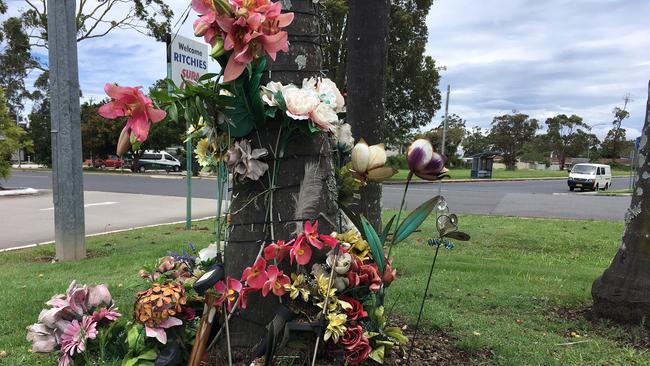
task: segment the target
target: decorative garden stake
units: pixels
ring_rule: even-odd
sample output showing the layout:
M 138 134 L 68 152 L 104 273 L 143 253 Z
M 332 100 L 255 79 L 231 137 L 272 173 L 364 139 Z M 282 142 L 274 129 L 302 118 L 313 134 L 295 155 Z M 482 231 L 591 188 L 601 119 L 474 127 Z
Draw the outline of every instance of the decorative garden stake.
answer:
M 442 245 L 449 249 L 453 248 L 453 244 L 450 243 L 444 238 L 449 237 L 457 240 L 466 241 L 470 239 L 469 235 L 465 233 L 457 231 L 458 217 L 454 214 L 448 214 L 449 210 L 443 197 L 442 196 L 436 207 L 436 226 L 438 233 L 438 239 L 429 239 L 429 246 L 436 246 L 436 248 L 432 261 L 426 285 L 424 291 L 411 343 L 408 354 L 407 364 L 410 364 L 419 329 L 420 323 L 432 276 L 440 247 Z

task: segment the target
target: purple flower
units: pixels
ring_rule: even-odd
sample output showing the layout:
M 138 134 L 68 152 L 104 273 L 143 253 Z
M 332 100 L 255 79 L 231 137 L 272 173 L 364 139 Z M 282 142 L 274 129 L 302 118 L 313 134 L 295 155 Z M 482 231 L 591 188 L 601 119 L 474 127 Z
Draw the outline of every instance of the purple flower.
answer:
M 77 320 L 73 320 L 65 330 L 61 338 L 61 351 L 72 356 L 76 353 L 80 353 L 86 350 L 86 343 L 88 339 L 95 339 L 98 333 L 96 329 L 96 323 L 91 316 L 84 316 L 80 324 Z
M 98 323 L 105 319 L 109 321 L 114 321 L 118 319 L 118 318 L 122 316 L 117 310 L 119 309 L 114 306 L 113 304 L 110 308 L 102 308 L 97 311 L 95 311 L 92 315 L 93 320 Z
M 431 142 L 425 139 L 417 139 L 409 147 L 407 151 L 407 160 L 410 171 L 417 176 L 423 179 L 432 181 L 440 179 L 439 176 L 447 171 L 444 167 L 444 157 L 434 151 Z

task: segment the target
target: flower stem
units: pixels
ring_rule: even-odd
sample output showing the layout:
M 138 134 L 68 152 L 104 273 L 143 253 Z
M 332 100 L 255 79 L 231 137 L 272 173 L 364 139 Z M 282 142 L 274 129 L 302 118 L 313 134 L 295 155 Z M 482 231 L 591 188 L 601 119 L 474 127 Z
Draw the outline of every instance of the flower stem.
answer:
M 408 355 L 408 359 L 406 363 L 408 365 L 410 364 L 414 346 L 416 341 L 422 314 L 428 291 L 434 268 L 440 247 L 439 243 L 436 248 L 435 254 L 431 265 L 429 275 L 425 289 L 420 308 L 417 320 L 414 331 L 414 333 L 409 350 Z
M 393 236 L 391 240 L 391 243 L 389 247 L 388 256 L 387 256 L 390 260 L 390 254 L 391 256 L 392 249 L 395 243 L 396 236 L 400 221 L 402 211 L 403 211 L 405 203 L 405 200 L 409 186 L 411 180 L 413 176 L 413 172 L 409 172 L 407 179 L 406 185 L 404 190 L 401 202 L 399 211 L 398 212 L 395 224 L 395 228 Z

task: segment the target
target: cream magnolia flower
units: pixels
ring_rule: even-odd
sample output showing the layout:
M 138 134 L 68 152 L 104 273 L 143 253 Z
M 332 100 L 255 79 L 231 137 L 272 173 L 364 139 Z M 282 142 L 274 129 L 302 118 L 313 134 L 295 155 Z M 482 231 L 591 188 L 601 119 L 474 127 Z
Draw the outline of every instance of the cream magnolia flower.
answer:
M 279 106 L 274 96 L 277 92 L 282 92 L 285 87 L 280 82 L 276 82 L 270 81 L 266 86 L 262 86 L 261 89 L 262 99 L 267 105 L 272 106 Z
M 203 262 L 216 258 L 217 254 L 218 254 L 217 247 L 216 243 L 211 243 L 208 247 L 201 249 L 198 254 L 200 261 Z
M 334 264 L 335 257 L 334 253 L 330 252 L 327 257 L 326 262 L 328 266 L 333 267 L 335 272 L 340 275 L 347 273 L 351 265 L 352 259 L 351 255 L 348 253 L 344 253 L 340 254 L 338 258 Z
M 383 143 L 369 146 L 362 138 L 357 144 L 356 144 L 352 150 L 352 169 L 364 185 L 367 181 L 376 182 L 382 182 L 397 173 L 397 170 L 391 167 L 385 166 L 387 158 Z
M 295 88 L 289 88 L 283 91 L 283 95 L 287 109 L 287 115 L 293 119 L 302 120 L 310 118 L 310 113 L 316 109 L 320 102 L 315 90 L 302 88 L 301 89 Z

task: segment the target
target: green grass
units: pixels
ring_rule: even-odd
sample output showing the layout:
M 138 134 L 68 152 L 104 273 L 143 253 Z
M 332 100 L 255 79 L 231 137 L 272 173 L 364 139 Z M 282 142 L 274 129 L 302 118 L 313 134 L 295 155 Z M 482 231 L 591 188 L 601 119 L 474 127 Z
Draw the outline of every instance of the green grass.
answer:
M 547 178 L 568 177 L 568 171 L 549 171 L 527 170 L 513 170 L 515 171 L 500 169 L 493 170 L 493 179 L 506 179 L 529 178 Z M 471 173 L 470 169 L 451 169 L 449 173 L 452 179 L 470 179 Z M 406 180 L 409 171 L 405 169 L 400 169 L 397 174 L 389 180 L 400 181 Z M 623 170 L 612 170 L 612 176 L 628 176 L 630 171 Z M 414 179 L 418 180 L 420 179 L 414 176 Z
M 552 307 L 584 308 L 590 301 L 591 282 L 608 266 L 618 247 L 623 227 L 622 222 L 530 219 L 461 215 L 459 228 L 473 236 L 470 242 L 457 244 L 453 250 L 441 249 L 423 315 L 425 326 L 450 332 L 458 338 L 460 347 L 470 352 L 482 349 L 491 349 L 494 353 L 494 363 L 501 365 L 650 365 L 650 353 L 638 351 L 612 339 L 625 336 L 626 331 L 622 328 L 605 324 L 594 326 L 586 321 L 572 322 L 551 314 Z M 410 242 L 395 248 L 393 252 L 399 279 L 389 288 L 387 307 L 397 300 L 396 310 L 415 322 L 434 250 L 426 245 L 427 239 L 434 236 L 433 222 L 428 219 L 422 232 L 415 234 Z M 572 330 L 582 336 L 578 339 L 565 337 Z M 559 345 L 575 341 L 587 341 L 574 345 Z M 606 339 L 602 334 L 611 334 Z
M 424 326 L 443 329 L 458 338 L 458 346 L 469 352 L 487 348 L 494 352 L 494 365 L 600 365 L 606 362 L 610 365 L 650 364 L 650 356 L 612 339 L 624 336 L 624 328 L 606 325 L 594 325 L 585 321 L 572 322 L 550 315 L 554 306 L 580 307 L 590 302 L 590 284 L 608 265 L 616 250 L 623 227 L 622 222 L 527 219 L 461 215 L 460 228 L 473 236 L 470 242 L 457 244 L 453 250 L 441 249 L 424 315 Z M 191 241 L 201 248 L 212 240 L 212 222 L 206 221 L 197 224 L 197 229 L 186 233 L 179 224 L 87 238 L 90 259 L 73 263 L 48 263 L 47 258 L 53 255 L 52 245 L 0 254 L 0 281 L 3 285 L 0 291 L 0 351 L 8 351 L 8 356 L 0 360 L 0 365 L 53 365 L 54 357 L 29 353 L 30 344 L 25 340 L 25 327 L 35 321 L 44 304 L 53 294 L 64 292 L 71 280 L 75 279 L 81 283 L 107 283 L 124 315 L 128 317 L 135 294 L 143 284 L 136 274 L 143 264 L 151 263 L 170 250 L 178 250 Z M 398 280 L 388 289 L 387 308 L 399 300 L 394 309 L 414 323 L 433 252 L 425 243 L 433 234 L 433 220 L 427 220 L 422 232 L 414 234 L 413 239 L 394 249 L 394 259 L 398 272 Z M 565 338 L 566 331 L 574 331 L 581 335 L 581 339 Z M 557 345 L 582 339 L 588 342 L 567 346 Z

